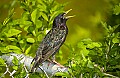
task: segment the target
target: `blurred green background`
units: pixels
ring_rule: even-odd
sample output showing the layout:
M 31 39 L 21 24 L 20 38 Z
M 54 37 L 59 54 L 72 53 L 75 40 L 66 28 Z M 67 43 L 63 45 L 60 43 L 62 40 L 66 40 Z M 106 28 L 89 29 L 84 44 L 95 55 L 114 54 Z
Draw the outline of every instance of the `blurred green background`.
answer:
M 74 9 L 67 15 L 76 15 L 75 17 L 68 20 L 67 24 L 69 31 L 69 35 L 68 33 L 67 39 L 65 43 L 69 43 L 74 46 L 77 42 L 81 40 L 81 39 L 90 38 L 94 41 L 98 41 L 103 39 L 104 33 L 105 33 L 103 28 L 101 24 L 101 21 L 108 21 L 109 23 L 109 18 L 112 16 L 108 13 L 110 13 L 112 8 L 113 4 L 118 4 L 120 1 L 118 0 L 56 0 L 57 2 L 62 4 L 63 3 L 67 3 L 67 5 L 65 7 L 65 11 L 70 9 Z M 0 22 L 1 22 L 6 18 L 8 14 L 8 10 L 13 7 L 15 7 L 15 12 L 16 12 L 14 16 L 14 19 L 19 18 L 21 15 L 23 11 L 24 10 L 20 9 L 19 4 L 15 2 L 17 2 L 17 0 L 0 0 Z M 65 51 L 69 50 L 64 46 L 62 46 L 63 51 Z M 67 54 L 63 56 L 63 57 L 67 55 L 68 52 L 65 53 Z
M 109 2 L 113 2 L 118 3 L 118 0 L 114 1 L 110 0 L 81 0 L 55 0 L 59 3 L 67 3 L 66 8 L 65 6 L 65 10 L 72 9 L 74 9 L 68 14 L 71 15 L 77 15 L 73 18 L 69 19 L 67 23 L 69 30 L 69 32 L 66 42 L 68 42 L 72 44 L 74 44 L 80 40 L 80 39 L 89 38 L 90 38 L 94 40 L 98 40 L 102 39 L 103 33 L 104 35 L 103 31 L 104 32 L 100 23 L 102 22 L 100 21 L 104 21 L 108 20 L 107 18 L 108 16 L 109 18 L 108 13 L 111 7 L 110 5 L 112 4 Z M 15 7 L 15 10 L 16 12 L 14 16 L 15 19 L 20 17 L 22 12 L 23 12 L 23 11 L 16 2 L 16 0 L 13 0 L 15 2 L 12 2 L 12 0 L 5 0 L 0 0 L 0 20 L 1 22 L 7 17 L 8 11 L 10 8 L 11 7 Z M 11 3 L 13 4 L 11 5 L 10 5 Z

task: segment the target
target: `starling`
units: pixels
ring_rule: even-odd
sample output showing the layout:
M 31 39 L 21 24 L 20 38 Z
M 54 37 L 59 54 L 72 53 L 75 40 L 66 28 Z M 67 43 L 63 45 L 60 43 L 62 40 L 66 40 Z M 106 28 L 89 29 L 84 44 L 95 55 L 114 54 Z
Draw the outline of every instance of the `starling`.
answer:
M 35 71 L 39 66 L 41 64 L 46 60 L 50 58 L 50 56 L 54 56 L 56 53 L 56 51 L 57 53 L 60 47 L 61 47 L 65 40 L 68 33 L 68 29 L 66 25 L 66 21 L 69 20 L 67 19 L 74 16 L 66 16 L 68 17 L 64 16 L 72 9 L 68 10 L 68 11 L 58 15 L 58 16 L 54 18 L 56 19 L 54 19 L 52 28 L 46 35 L 40 44 L 40 45 L 36 53 L 36 55 L 32 61 L 33 62 L 34 60 L 34 63 L 31 69 L 31 72 L 35 72 Z

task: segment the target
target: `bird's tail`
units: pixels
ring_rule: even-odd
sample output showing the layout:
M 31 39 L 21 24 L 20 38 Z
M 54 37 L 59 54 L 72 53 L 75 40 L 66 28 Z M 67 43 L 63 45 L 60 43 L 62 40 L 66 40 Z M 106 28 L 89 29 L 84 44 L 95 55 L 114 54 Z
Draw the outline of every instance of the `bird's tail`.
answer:
M 44 60 L 42 58 L 38 57 L 39 58 L 35 57 L 32 61 L 31 64 L 32 66 L 30 72 L 35 72 L 36 70 L 42 62 Z
M 40 65 L 36 62 L 35 61 L 30 71 L 31 72 L 35 72 L 37 67 Z

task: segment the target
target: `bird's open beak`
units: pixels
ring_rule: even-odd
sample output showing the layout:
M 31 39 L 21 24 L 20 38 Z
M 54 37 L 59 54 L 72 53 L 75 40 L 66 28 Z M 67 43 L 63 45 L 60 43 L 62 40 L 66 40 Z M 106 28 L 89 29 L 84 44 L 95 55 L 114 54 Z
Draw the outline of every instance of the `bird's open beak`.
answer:
M 65 18 L 68 19 L 74 17 L 76 15 L 70 16 L 65 16 L 73 9 L 69 9 L 71 10 L 66 11 L 64 15 Z

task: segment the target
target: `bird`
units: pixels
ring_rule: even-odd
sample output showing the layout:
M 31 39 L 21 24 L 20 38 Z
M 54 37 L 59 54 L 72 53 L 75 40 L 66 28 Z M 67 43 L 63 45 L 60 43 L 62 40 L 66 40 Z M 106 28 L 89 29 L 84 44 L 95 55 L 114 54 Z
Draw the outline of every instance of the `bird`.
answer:
M 66 21 L 70 18 L 75 16 L 66 16 L 66 14 L 69 14 L 67 13 L 73 9 L 71 9 L 67 11 L 62 13 L 55 17 L 55 19 L 54 19 L 52 28 L 45 36 L 41 42 L 36 53 L 36 54 L 31 63 L 33 63 L 31 70 L 31 72 L 35 72 L 35 71 L 39 66 L 41 64 L 45 61 L 49 59 L 50 57 L 54 57 L 56 53 L 57 52 L 58 52 L 60 48 L 65 41 L 68 33 L 68 28 L 66 24 Z

